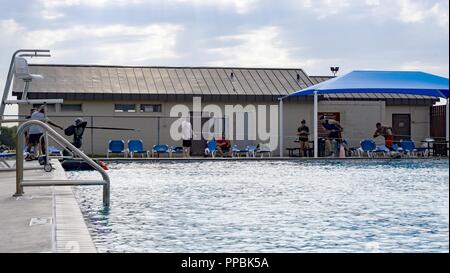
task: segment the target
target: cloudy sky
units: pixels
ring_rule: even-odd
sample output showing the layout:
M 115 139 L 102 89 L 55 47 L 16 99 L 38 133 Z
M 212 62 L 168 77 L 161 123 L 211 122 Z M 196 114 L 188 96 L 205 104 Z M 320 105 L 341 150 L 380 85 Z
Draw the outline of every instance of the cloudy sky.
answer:
M 0 16 L 0 79 L 2 88 L 12 52 L 19 48 L 47 48 L 52 50 L 53 58 L 36 60 L 32 62 L 86 64 L 197 66 L 284 67 L 303 68 L 309 75 L 330 75 L 329 66 L 341 66 L 342 73 L 356 69 L 421 70 L 449 77 L 449 0 L 220 0 L 14 0 L 0 0 L 1 11 Z

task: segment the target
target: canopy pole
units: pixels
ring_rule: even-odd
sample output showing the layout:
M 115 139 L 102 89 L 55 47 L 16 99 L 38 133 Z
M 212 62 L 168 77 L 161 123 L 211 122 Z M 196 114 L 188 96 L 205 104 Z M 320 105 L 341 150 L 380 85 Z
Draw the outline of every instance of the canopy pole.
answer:
M 283 143 L 284 137 L 284 125 L 283 127 L 284 121 L 284 117 L 283 112 L 284 114 L 283 107 L 283 98 L 280 98 L 279 101 L 279 146 L 280 152 L 279 154 L 281 158 L 284 157 L 284 141 Z
M 449 153 L 449 134 L 449 121 L 450 123 L 449 114 L 449 108 L 450 110 L 449 103 L 449 98 L 447 98 L 446 102 L 446 134 L 447 150 L 446 152 L 447 156 L 450 156 Z
M 313 114 L 314 114 L 313 118 L 314 122 L 314 158 L 318 158 L 319 157 L 318 152 L 318 91 L 314 91 L 314 109 Z

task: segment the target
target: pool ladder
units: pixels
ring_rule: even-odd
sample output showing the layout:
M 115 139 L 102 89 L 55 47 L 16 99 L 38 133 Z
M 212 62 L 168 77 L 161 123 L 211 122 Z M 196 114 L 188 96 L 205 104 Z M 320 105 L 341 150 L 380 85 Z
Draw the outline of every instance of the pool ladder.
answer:
M 24 194 L 23 187 L 59 186 L 84 186 L 99 185 L 103 186 L 103 204 L 106 208 L 110 206 L 110 180 L 108 175 L 105 170 L 80 150 L 74 146 L 67 140 L 44 122 L 37 120 L 30 120 L 19 126 L 17 133 L 16 146 L 18 151 L 16 155 L 16 192 L 13 196 L 21 196 Z M 32 124 L 40 127 L 60 145 L 64 148 L 68 148 L 73 154 L 78 156 L 100 173 L 102 177 L 102 180 L 29 180 L 24 180 L 24 156 L 23 152 L 20 152 L 20 147 L 24 147 L 24 133 Z M 46 144 L 48 147 L 48 142 Z

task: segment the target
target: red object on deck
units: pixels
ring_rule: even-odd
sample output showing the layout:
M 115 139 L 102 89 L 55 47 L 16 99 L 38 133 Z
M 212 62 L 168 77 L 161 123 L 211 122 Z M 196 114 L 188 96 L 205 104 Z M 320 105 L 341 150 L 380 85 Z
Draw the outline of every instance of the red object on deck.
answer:
M 105 170 L 109 170 L 105 162 L 99 160 L 99 163 L 101 167 Z

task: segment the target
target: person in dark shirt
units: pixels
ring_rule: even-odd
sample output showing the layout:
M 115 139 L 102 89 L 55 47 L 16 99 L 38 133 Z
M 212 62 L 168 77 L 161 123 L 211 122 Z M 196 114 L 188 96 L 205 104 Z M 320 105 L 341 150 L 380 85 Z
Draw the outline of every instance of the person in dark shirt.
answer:
M 325 141 L 325 152 L 326 154 L 337 155 L 338 153 L 339 148 L 343 140 L 342 134 L 343 130 L 343 128 L 339 122 L 326 116 L 321 116 L 320 118 L 320 122 L 324 129 L 328 130 L 328 136 L 326 140 Z
M 310 131 L 308 126 L 306 126 L 306 121 L 304 120 L 301 121 L 301 125 L 298 129 L 297 132 L 298 138 L 299 136 L 300 152 L 300 156 L 303 157 L 305 156 L 305 152 L 307 152 L 309 148 L 309 139 Z
M 81 118 L 77 118 L 74 125 L 70 125 L 69 127 L 65 129 L 65 133 L 68 137 L 73 135 L 73 140 L 72 144 L 77 148 L 81 148 L 82 144 L 82 139 L 85 129 L 88 123 Z
M 320 117 L 320 121 L 323 127 L 329 132 L 328 139 L 331 140 L 335 140 L 339 143 L 343 142 L 342 141 L 342 136 L 343 128 L 339 122 L 335 120 L 329 118 L 325 116 L 321 116 L 323 117 Z

